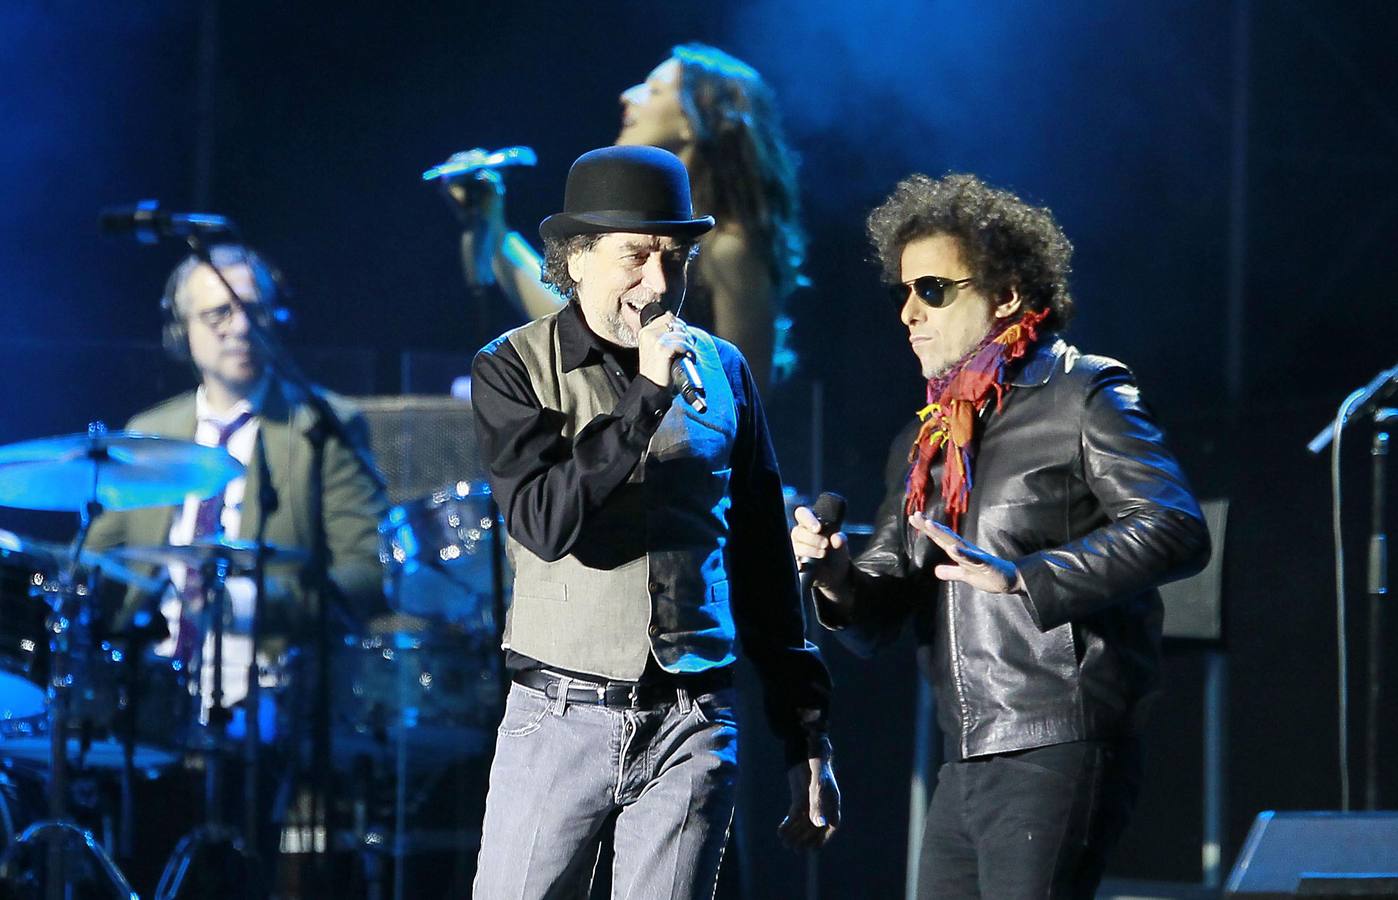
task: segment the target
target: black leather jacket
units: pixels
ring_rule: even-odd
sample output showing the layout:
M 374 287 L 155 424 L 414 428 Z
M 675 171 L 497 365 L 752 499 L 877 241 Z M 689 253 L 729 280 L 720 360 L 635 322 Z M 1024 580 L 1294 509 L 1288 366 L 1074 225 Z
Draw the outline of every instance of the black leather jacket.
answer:
M 1016 562 L 1027 588 L 1027 595 L 981 593 L 960 582 L 939 582 L 932 570 L 946 555 L 908 525 L 902 511 L 909 450 L 916 433 L 916 422 L 895 440 L 887 471 L 888 489 L 870 546 L 854 561 L 852 601 L 846 606 L 817 595 L 819 618 L 861 656 L 895 639 L 911 615 L 918 636 L 920 661 L 934 685 L 939 725 L 962 759 L 1083 739 L 1113 738 L 1132 733 L 1158 683 L 1162 611 L 1157 585 L 1199 571 L 1207 561 L 1211 543 L 1201 511 L 1126 367 L 1114 360 L 1084 355 L 1051 335 L 1023 360 L 999 412 L 991 402 L 981 421 L 972 464 L 973 488 L 961 536 L 993 554 Z M 933 472 L 929 516 L 943 522 L 939 470 Z

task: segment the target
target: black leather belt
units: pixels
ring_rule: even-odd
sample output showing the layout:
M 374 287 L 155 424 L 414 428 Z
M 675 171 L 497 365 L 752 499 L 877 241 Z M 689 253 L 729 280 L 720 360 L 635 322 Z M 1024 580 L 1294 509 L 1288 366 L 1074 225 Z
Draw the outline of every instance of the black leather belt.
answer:
M 609 708 L 653 708 L 675 703 L 678 689 L 683 689 L 692 697 L 728 688 L 732 686 L 732 675 L 729 666 L 688 675 L 674 675 L 666 678 L 636 682 L 594 682 L 571 680 L 567 692 L 567 703 L 605 706 Z M 532 669 L 515 672 L 512 680 L 522 685 L 542 692 L 550 699 L 557 699 L 562 676 L 547 670 Z

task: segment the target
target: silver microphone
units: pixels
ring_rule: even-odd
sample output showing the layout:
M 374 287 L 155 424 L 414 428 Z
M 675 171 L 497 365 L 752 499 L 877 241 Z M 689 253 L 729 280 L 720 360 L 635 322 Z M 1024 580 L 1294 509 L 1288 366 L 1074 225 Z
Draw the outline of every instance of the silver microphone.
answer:
M 696 411 L 702 415 L 707 409 L 706 391 L 694 360 L 692 353 L 675 358 L 672 362 L 671 371 L 674 390 Z M 659 301 L 652 301 L 640 310 L 640 320 L 643 328 L 667 311 Z
M 453 154 L 444 162 L 430 168 L 422 173 L 422 180 L 428 181 L 446 177 L 453 177 L 484 169 L 497 169 L 515 166 L 533 166 L 537 164 L 537 156 L 532 148 L 525 146 L 513 146 L 494 151 L 488 151 L 483 148 L 475 148 Z

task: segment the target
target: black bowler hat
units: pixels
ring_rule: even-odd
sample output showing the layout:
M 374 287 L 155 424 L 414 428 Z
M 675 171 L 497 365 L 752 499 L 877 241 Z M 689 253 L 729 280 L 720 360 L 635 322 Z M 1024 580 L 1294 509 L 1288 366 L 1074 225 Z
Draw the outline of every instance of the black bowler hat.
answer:
M 548 217 L 541 222 L 539 230 L 544 238 L 563 239 L 577 235 L 616 232 L 664 235 L 683 238 L 695 238 L 713 229 L 715 222 L 712 216 L 693 217 L 688 173 L 682 161 L 670 151 L 648 146 L 613 146 L 586 152 L 573 163 L 567 178 L 563 212 Z

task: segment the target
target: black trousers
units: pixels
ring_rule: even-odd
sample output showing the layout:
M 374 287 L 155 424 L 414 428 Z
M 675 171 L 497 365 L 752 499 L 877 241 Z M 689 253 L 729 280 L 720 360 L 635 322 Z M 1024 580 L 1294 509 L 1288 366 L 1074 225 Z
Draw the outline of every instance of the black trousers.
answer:
M 1101 879 L 1107 855 L 1124 828 L 1135 805 L 1140 783 L 1140 755 L 1136 740 L 1073 742 L 943 764 L 925 822 L 920 862 L 918 898 L 985 898 L 989 900 L 1092 898 Z

